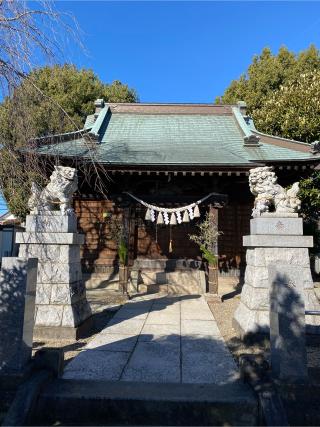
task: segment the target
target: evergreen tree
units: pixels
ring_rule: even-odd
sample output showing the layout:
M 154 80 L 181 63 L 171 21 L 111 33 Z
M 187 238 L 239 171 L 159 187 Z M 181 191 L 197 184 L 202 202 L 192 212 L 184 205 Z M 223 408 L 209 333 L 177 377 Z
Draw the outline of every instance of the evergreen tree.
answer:
M 278 54 L 274 55 L 269 48 L 263 49 L 262 53 L 254 57 L 252 63 L 244 74 L 237 80 L 232 81 L 222 97 L 216 101 L 234 105 L 240 100 L 247 102 L 248 112 L 253 118 L 258 130 L 266 133 L 310 143 L 316 140 L 320 140 L 320 57 L 319 50 L 312 44 L 308 49 L 297 54 L 292 53 L 285 47 L 280 48 Z M 302 201 L 302 213 L 306 221 L 315 229 L 315 225 L 319 219 L 320 205 L 320 173 L 316 172 L 309 177 L 300 181 L 300 191 L 299 196 Z
M 280 48 L 278 54 L 274 55 L 269 48 L 264 48 L 261 54 L 254 57 L 252 63 L 245 74 L 241 75 L 239 79 L 231 82 L 221 99 L 223 103 L 234 104 L 241 99 L 247 103 L 248 111 L 253 117 L 258 130 L 265 132 L 292 139 L 297 139 L 307 142 L 311 142 L 319 138 L 320 122 L 316 117 L 319 113 L 320 61 L 320 53 L 313 44 L 308 49 L 297 54 L 292 53 L 285 47 Z

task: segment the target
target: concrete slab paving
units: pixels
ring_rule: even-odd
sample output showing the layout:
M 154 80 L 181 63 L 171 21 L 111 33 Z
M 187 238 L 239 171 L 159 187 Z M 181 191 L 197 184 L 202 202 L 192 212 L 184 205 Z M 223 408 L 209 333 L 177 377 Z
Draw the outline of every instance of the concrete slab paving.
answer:
M 185 297 L 181 299 L 181 304 L 183 305 L 190 304 L 194 304 L 201 303 L 203 300 L 204 299 L 203 296 L 197 295 L 189 295 L 188 298 Z
M 146 323 L 143 328 L 139 337 L 139 340 L 146 341 L 150 341 L 154 337 L 160 337 L 160 336 L 168 338 L 168 339 L 174 336 L 174 337 L 178 337 L 180 341 L 180 324 L 160 324 L 162 325 L 154 324 L 148 324 Z
M 66 368 L 64 378 L 85 379 L 106 379 L 113 381 L 152 383 L 213 384 L 223 384 L 231 382 L 238 378 L 238 370 L 234 361 L 222 338 L 216 322 L 204 298 L 199 296 L 168 296 L 161 294 L 156 294 L 137 297 L 124 305 L 116 314 L 109 323 Z
M 208 307 L 209 306 L 205 307 L 202 302 L 198 301 L 194 302 L 189 301 L 185 303 L 181 303 L 181 310 L 190 310 L 199 311 L 204 310 L 210 308 Z
M 163 383 L 180 383 L 180 342 L 168 342 L 167 340 L 163 342 L 138 342 L 134 352 L 121 378 L 122 381 L 127 381 Z
M 198 335 L 218 336 L 220 337 L 221 335 L 216 322 L 212 316 L 212 320 L 188 320 L 182 319 L 181 322 L 181 333 L 184 335 L 191 335 L 189 336 Z
M 113 351 L 115 352 L 91 350 L 84 350 L 74 359 L 68 364 L 64 372 L 63 377 L 65 379 L 101 380 L 115 381 L 119 380 L 122 372 L 130 356 L 130 352 L 121 352 Z
M 204 352 L 196 352 L 189 354 L 187 353 L 183 359 L 182 368 L 182 383 L 196 384 L 226 384 L 239 379 L 238 370 L 233 360 L 228 359 L 225 354 L 215 354 Z
M 229 358 L 233 358 L 232 357 L 222 337 L 220 337 L 209 335 L 197 335 L 181 335 L 181 342 L 182 352 L 184 353 L 203 352 L 214 353 L 214 354 L 223 352 L 228 353 Z
M 182 352 L 181 356 L 182 362 L 182 383 L 200 383 L 205 384 L 209 383 L 220 384 L 224 384 L 239 379 L 238 369 L 230 353 L 222 341 L 220 343 L 209 339 L 212 337 L 206 337 L 198 338 L 193 340 L 188 337 L 182 339 Z
M 212 320 L 212 314 L 209 308 L 205 309 L 195 310 L 191 308 L 184 308 L 182 305 L 181 310 L 181 319 L 186 320 Z
M 180 305 L 181 298 L 180 296 L 176 296 L 168 297 L 162 296 L 164 297 L 155 298 L 154 301 L 154 305 L 164 305 L 168 306 L 173 305 Z
M 130 300 L 125 304 L 125 308 L 127 305 L 129 309 L 129 306 L 131 310 L 141 310 L 143 309 L 147 311 L 150 309 L 153 303 L 153 301 L 151 300 L 140 300 L 136 301 L 132 300 Z
M 116 319 L 125 319 L 129 320 L 130 319 L 141 320 L 146 319 L 148 315 L 148 311 L 144 309 L 139 309 L 133 310 L 129 308 L 125 307 L 123 307 L 113 316 L 113 320 Z
M 90 341 L 86 347 L 88 349 L 94 349 L 100 351 L 119 351 L 132 352 L 136 344 L 139 335 L 127 335 L 104 333 L 106 334 L 98 334 L 94 339 Z
M 141 319 L 112 319 L 108 324 L 105 333 L 116 334 L 135 334 L 139 335 L 141 331 L 144 324 L 145 320 Z
M 154 303 L 150 311 L 158 312 L 162 311 L 166 311 L 166 313 L 180 313 L 180 302 L 172 304 L 162 304 L 164 303 L 158 304 Z
M 175 324 L 179 325 L 180 323 L 180 312 L 173 313 L 169 313 L 169 314 L 164 310 L 165 311 L 155 312 L 150 312 L 146 321 L 145 325 L 152 324 L 156 325 L 169 324 Z

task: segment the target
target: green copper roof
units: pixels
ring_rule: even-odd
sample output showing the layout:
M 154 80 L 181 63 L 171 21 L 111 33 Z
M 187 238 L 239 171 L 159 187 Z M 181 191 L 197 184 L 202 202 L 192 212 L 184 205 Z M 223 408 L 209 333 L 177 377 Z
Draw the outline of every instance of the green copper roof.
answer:
M 105 106 L 94 123 L 91 115 L 86 124 L 86 129 L 98 142 L 87 143 L 84 138 L 40 146 L 37 150 L 44 154 L 56 154 L 63 156 L 93 157 L 98 161 L 115 165 L 198 165 L 243 165 L 258 161 L 286 161 L 310 159 L 316 158 L 310 153 L 299 151 L 262 142 L 253 146 L 245 146 L 243 137 L 251 134 L 250 129 L 244 132 L 243 126 L 234 114 L 148 114 L 129 112 L 114 112 L 109 108 Z M 90 149 L 93 144 L 94 148 Z

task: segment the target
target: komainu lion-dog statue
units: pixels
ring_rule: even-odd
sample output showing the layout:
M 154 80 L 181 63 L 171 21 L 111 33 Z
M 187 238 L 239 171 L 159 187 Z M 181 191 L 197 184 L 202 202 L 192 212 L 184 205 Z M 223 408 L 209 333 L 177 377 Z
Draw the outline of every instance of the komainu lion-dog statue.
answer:
M 273 170 L 273 167 L 265 166 L 267 167 L 259 167 L 249 170 L 249 184 L 251 193 L 256 196 L 252 213 L 253 217 L 259 216 L 264 213 L 274 210 L 277 213 L 295 213 L 299 211 L 301 207 L 301 202 L 298 197 L 299 187 L 299 183 L 296 182 L 287 190 L 277 183 L 278 178 Z
M 61 215 L 67 215 L 73 213 L 72 204 L 72 196 L 78 187 L 78 181 L 76 169 L 69 167 L 59 166 L 55 166 L 52 174 L 50 177 L 50 181 L 46 187 L 42 189 L 36 183 L 32 183 L 31 191 L 31 195 L 28 201 L 28 205 L 31 214 L 37 214 L 54 211 L 59 204 Z

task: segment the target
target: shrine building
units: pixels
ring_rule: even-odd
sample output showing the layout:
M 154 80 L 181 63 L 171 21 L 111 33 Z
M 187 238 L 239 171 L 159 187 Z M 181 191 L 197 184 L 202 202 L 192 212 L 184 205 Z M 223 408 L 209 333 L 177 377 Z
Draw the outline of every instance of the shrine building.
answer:
M 273 166 L 280 184 L 284 187 L 309 175 L 320 162 L 320 153 L 312 145 L 265 134 L 256 129 L 252 120 L 246 113 L 245 103 L 241 102 L 236 105 L 190 104 L 106 103 L 101 99 L 95 102 L 96 112 L 87 117 L 83 130 L 34 140 L 37 154 L 50 165 L 57 163 L 78 168 L 79 190 L 76 194 L 74 205 L 78 218 L 79 230 L 85 234 L 85 243 L 82 248 L 82 267 L 88 286 L 112 286 L 117 277 L 119 263 L 116 246 L 110 237 L 106 218 L 113 215 L 123 218 L 128 231 L 128 263 L 130 268 L 141 271 L 146 285 L 163 281 L 163 272 L 202 269 L 202 257 L 198 246 L 188 236 L 197 232 L 197 225 L 208 211 L 214 214 L 221 234 L 218 241 L 219 277 L 238 280 L 245 268 L 245 249 L 242 244 L 242 236 L 249 233 L 249 224 L 254 198 L 249 190 L 248 179 L 249 169 L 260 166 Z M 146 205 L 158 206 L 170 210 L 186 206 L 187 216 L 151 218 Z M 89 173 L 84 171 L 83 165 L 91 165 Z M 194 216 L 196 205 L 199 212 Z

